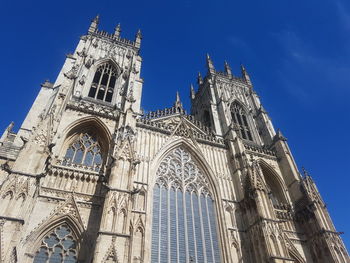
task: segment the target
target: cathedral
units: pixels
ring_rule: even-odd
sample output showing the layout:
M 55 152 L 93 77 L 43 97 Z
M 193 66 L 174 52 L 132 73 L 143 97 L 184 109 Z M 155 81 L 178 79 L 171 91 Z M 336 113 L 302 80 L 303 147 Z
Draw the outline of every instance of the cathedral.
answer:
M 98 15 L 91 23 L 86 34 L 82 35 L 73 54 L 68 54 L 55 82 L 45 82 L 17 133 L 13 129 L 13 122 L 1 135 L 0 146 L 0 263 L 191 263 L 345 263 L 350 262 L 349 255 L 339 233 L 335 228 L 317 187 L 306 171 L 299 172 L 286 139 L 279 130 L 275 130 L 254 89 L 248 73 L 241 65 L 241 76 L 235 76 L 226 62 L 223 71 L 216 70 L 210 56 L 206 57 L 207 72 L 205 76 L 197 75 L 197 87 L 190 86 L 191 111 L 189 115 L 177 94 L 174 104 L 164 109 L 146 112 L 141 109 L 142 88 L 140 47 L 142 40 L 141 31 L 137 32 L 134 40 L 122 39 L 120 25 L 116 26 L 113 34 L 98 29 L 99 19 Z

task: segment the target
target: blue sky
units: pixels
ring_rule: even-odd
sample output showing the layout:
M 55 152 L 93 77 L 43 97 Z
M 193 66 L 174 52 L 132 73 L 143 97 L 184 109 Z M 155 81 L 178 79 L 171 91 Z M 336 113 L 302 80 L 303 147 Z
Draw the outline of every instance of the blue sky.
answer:
M 177 89 L 186 107 L 189 108 L 189 85 L 196 82 L 197 71 L 205 72 L 205 53 L 210 54 L 217 69 L 223 70 L 224 60 L 228 61 L 235 73 L 239 75 L 239 64 L 243 63 L 251 76 L 255 89 L 258 93 L 276 128 L 280 128 L 286 137 L 299 167 L 305 166 L 316 182 L 330 212 L 338 231 L 345 231 L 343 238 L 348 248 L 350 243 L 349 204 L 350 200 L 349 185 L 350 144 L 348 139 L 350 124 L 350 2 L 345 0 L 302 1 L 298 0 L 244 1 L 159 1 L 23 1 L 2 0 L 0 4 L 1 39 L 0 44 L 2 62 L 0 66 L 2 91 L 0 127 L 2 131 L 13 119 L 18 129 L 39 89 L 41 83 L 46 79 L 54 81 L 67 54 L 73 51 L 80 35 L 86 32 L 91 20 L 98 12 L 101 16 L 100 29 L 112 32 L 116 24 L 120 22 L 122 27 L 122 37 L 133 39 L 138 28 L 142 30 L 143 36 L 142 47 L 144 88 L 142 105 L 148 111 L 172 105 Z

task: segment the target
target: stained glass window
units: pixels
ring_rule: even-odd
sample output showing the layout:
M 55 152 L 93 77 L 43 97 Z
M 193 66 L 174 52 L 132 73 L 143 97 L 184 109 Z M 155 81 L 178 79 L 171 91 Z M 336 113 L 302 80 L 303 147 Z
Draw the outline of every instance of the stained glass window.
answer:
M 210 192 L 207 180 L 195 163 L 191 158 L 191 155 L 182 148 L 177 148 L 166 157 L 161 163 L 157 171 L 157 178 L 153 193 L 153 212 L 152 235 L 151 263 L 193 262 L 202 263 L 220 263 L 220 252 L 216 225 L 215 204 Z
M 112 100 L 114 89 L 117 77 L 117 71 L 115 67 L 109 63 L 105 63 L 101 65 L 100 65 L 97 70 L 94 76 L 90 90 L 88 96 L 92 98 L 108 102 L 111 102 Z
M 75 141 L 71 144 L 67 150 L 63 160 L 62 164 L 68 166 L 77 165 L 80 167 L 92 168 L 95 171 L 99 171 L 102 165 L 102 159 L 101 150 L 99 144 L 97 140 L 94 136 L 89 135 L 88 133 L 84 133 L 77 137 Z
M 242 138 L 248 140 L 253 141 L 251 133 L 247 119 L 246 113 L 243 108 L 236 103 L 234 104 L 233 105 L 231 110 L 232 122 L 235 123 L 238 127 L 238 135 Z
M 67 225 L 64 224 L 54 229 L 54 230 L 46 236 L 45 236 L 40 247 L 37 251 L 35 255 L 33 263 L 77 263 L 77 254 L 76 241 L 73 237 L 71 230 Z

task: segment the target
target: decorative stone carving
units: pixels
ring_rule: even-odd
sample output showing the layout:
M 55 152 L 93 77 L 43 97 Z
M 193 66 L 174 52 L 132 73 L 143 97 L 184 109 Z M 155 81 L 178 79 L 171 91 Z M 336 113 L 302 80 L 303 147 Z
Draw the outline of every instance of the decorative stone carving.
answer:
M 89 69 L 95 62 L 94 58 L 90 55 L 90 56 L 87 60 L 85 64 L 86 68 L 88 68 Z
M 83 58 L 87 57 L 86 48 L 84 47 L 80 53 L 79 51 L 77 52 L 78 56 L 79 56 Z
M 161 185 L 164 184 L 168 186 L 172 185 L 181 187 L 183 189 L 191 189 L 189 188 L 197 189 L 197 191 L 209 191 L 210 187 L 207 179 L 197 165 L 195 161 L 193 161 L 191 155 L 187 151 L 182 148 L 177 148 L 169 153 L 165 159 L 161 162 L 159 167 L 156 173 L 157 179 L 157 183 Z
M 83 86 L 84 85 L 86 80 L 86 76 L 84 74 L 79 81 L 79 84 Z
M 102 262 L 111 263 L 119 263 L 118 256 L 116 248 L 116 238 L 114 237 L 112 237 L 112 241 Z
M 67 78 L 72 80 L 73 79 L 77 78 L 78 69 L 79 67 L 78 65 L 74 65 L 68 72 L 64 73 L 64 76 Z
M 134 142 L 136 136 L 136 132 L 133 129 L 133 128 L 128 125 L 127 125 L 119 128 L 118 132 L 118 136 L 117 140 L 120 141 L 129 140 L 130 142 Z

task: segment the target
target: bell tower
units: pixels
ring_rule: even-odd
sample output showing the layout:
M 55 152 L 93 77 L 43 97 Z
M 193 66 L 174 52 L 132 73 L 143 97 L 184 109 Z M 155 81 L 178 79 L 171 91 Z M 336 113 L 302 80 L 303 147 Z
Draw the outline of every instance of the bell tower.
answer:
M 117 24 L 113 34 L 98 29 L 100 19 L 98 15 L 92 21 L 86 34 L 81 37 L 74 52 L 67 55 L 65 62 L 54 83 L 45 82 L 17 134 L 12 132 L 12 123 L 2 136 L 0 150 L 7 159 L 2 159 L 2 169 L 0 174 L 1 196 L 6 195 L 5 202 L 1 201 L 1 216 L 7 218 L 1 226 L 0 239 L 6 238 L 0 246 L 0 262 L 13 262 L 9 259 L 15 257 L 21 262 L 38 262 L 46 257 L 58 257 L 53 251 L 57 250 L 61 258 L 78 260 L 80 262 L 120 262 L 131 258 L 132 250 L 125 252 L 124 248 L 131 244 L 133 235 L 129 232 L 132 215 L 131 192 L 135 190 L 133 175 L 138 162 L 134 150 L 136 117 L 141 116 L 140 107 L 143 81 L 140 76 L 142 59 L 140 55 L 142 36 L 139 29 L 133 41 L 121 37 L 121 26 Z M 65 248 L 65 252 L 60 252 L 60 247 L 55 243 L 52 248 L 43 237 L 47 235 L 55 236 L 58 241 L 64 232 L 73 234 L 69 237 L 75 245 L 71 249 Z M 15 235 L 9 234 L 15 229 L 19 234 Z
M 348 255 L 340 238 L 329 218 L 328 212 L 311 177 L 306 173 L 303 177 L 299 172 L 286 140 L 280 130 L 276 132 L 269 117 L 253 87 L 250 77 L 245 67 L 241 64 L 241 76 L 235 76 L 227 62 L 224 63 L 224 71 L 216 70 L 210 56 L 206 55 L 207 74 L 203 77 L 198 73 L 198 92 L 191 85 L 190 94 L 192 105 L 191 111 L 195 118 L 210 128 L 217 138 L 225 141 L 228 148 L 228 153 L 232 167 L 232 179 L 234 183 L 235 192 L 234 205 L 227 202 L 226 211 L 228 219 L 234 217 L 236 221 L 235 228 L 228 228 L 229 238 L 235 245 L 230 251 L 250 262 L 346 262 Z M 292 245 L 297 238 L 300 245 Z M 235 210 L 235 216 L 231 215 Z

